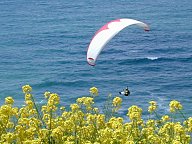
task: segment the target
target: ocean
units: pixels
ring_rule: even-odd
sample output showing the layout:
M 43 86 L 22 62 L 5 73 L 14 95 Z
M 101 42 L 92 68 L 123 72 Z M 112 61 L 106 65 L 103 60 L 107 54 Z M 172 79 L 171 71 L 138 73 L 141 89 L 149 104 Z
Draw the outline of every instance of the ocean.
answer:
M 148 0 L 143 1 L 137 0 L 99 0 L 95 1 L 83 0 L 74 1 L 70 0 L 33 0 L 29 1 L 21 0 L 0 0 L 0 104 L 4 104 L 4 98 L 11 95 L 15 100 L 15 105 L 19 106 L 23 105 L 24 96 L 22 92 L 22 86 L 28 84 L 32 86 L 33 90 L 33 94 L 37 102 L 45 102 L 43 94 L 47 91 L 60 94 L 61 100 L 61 105 L 68 106 L 72 103 L 79 97 L 89 95 L 89 88 L 94 86 L 98 88 L 99 92 L 99 96 L 95 99 L 95 104 L 102 108 L 108 95 L 119 96 L 123 99 L 122 107 L 119 112 L 122 116 L 126 115 L 128 107 L 132 105 L 137 105 L 143 108 L 143 112 L 144 118 L 148 114 L 147 109 L 149 101 L 153 100 L 157 101 L 160 114 L 166 114 L 169 110 L 169 102 L 172 100 L 179 100 L 183 106 L 184 115 L 191 116 L 192 112 L 192 6 L 192 0 L 186 0 L 179 1 L 173 0 L 158 0 L 160 1 Z M 145 22 L 149 25 L 151 30 L 149 32 L 145 32 L 135 26 L 130 26 L 119 33 L 105 46 L 98 59 L 95 68 L 88 65 L 86 61 L 86 54 L 89 43 L 97 30 L 102 26 L 108 22 L 120 18 L 130 18 Z M 118 94 L 120 92 L 128 86 L 132 94 L 127 97 Z

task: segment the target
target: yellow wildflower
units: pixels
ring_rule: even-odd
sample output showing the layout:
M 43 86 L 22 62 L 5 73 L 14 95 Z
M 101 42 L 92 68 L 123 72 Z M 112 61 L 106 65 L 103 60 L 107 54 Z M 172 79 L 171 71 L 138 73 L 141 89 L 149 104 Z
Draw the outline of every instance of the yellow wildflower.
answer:
M 98 127 L 102 128 L 105 124 L 105 115 L 100 114 L 98 115 L 97 116 L 97 123 Z
M 171 118 L 167 115 L 163 115 L 165 116 L 161 116 L 163 117 L 161 118 L 163 122 L 171 120 L 169 119 Z
M 49 130 L 47 129 L 40 129 L 39 132 L 39 137 L 44 140 L 48 138 Z
M 14 102 L 13 98 L 9 96 L 10 97 L 6 97 L 5 100 L 5 104 L 11 104 L 11 106 Z
M 25 96 L 25 101 L 30 100 L 31 100 L 32 96 L 32 94 L 28 93 L 26 93 Z
M 11 116 L 12 114 L 12 107 L 9 105 L 2 105 L 0 108 L 0 114 L 2 114 L 6 116 Z
M 145 121 L 142 118 L 142 109 L 135 105 L 131 106 L 128 110 L 127 116 L 129 117 L 130 121 L 125 123 L 123 117 L 115 117 L 113 114 L 109 115 L 102 114 L 102 110 L 96 107 L 93 107 L 94 101 L 93 95 L 94 96 L 98 94 L 97 88 L 93 87 L 90 89 L 91 97 L 82 97 L 77 99 L 75 104 L 70 105 L 71 109 L 66 108 L 59 105 L 60 99 L 58 94 L 47 92 L 44 94 L 47 99 L 47 103 L 43 105 L 36 105 L 31 94 L 32 88 L 28 85 L 22 87 L 25 97 L 25 104 L 19 108 L 13 107 L 14 101 L 12 97 L 5 98 L 5 104 L 0 107 L 0 143 L 6 144 L 13 143 L 33 144 L 48 143 L 61 143 L 66 144 L 83 143 L 87 144 L 91 143 L 96 144 L 102 143 L 103 144 L 110 144 L 114 143 L 123 144 L 131 144 L 135 143 L 142 144 L 154 143 L 161 144 L 167 143 L 176 144 L 187 144 L 191 143 L 192 121 L 192 117 L 187 118 L 183 123 L 177 122 L 174 116 L 174 120 L 170 121 L 171 116 L 165 115 L 156 119 L 149 119 Z M 109 103 L 112 112 L 116 112 L 120 107 L 122 103 L 122 99 L 119 97 L 115 97 L 111 103 Z M 169 103 L 171 113 L 183 108 L 179 101 L 174 100 Z M 148 110 L 150 113 L 155 111 L 157 108 L 157 103 L 150 100 Z M 60 111 L 55 111 L 60 107 Z M 108 98 L 112 98 L 111 94 Z
M 13 141 L 15 137 L 16 136 L 12 133 L 8 133 L 6 134 L 2 134 L 1 139 L 5 142 L 7 142 L 7 144 L 9 143 L 13 143 Z
M 178 140 L 173 140 L 173 144 L 183 144 Z
M 157 103 L 154 101 L 150 101 L 149 104 L 150 102 L 150 106 L 148 108 L 148 112 L 150 112 L 151 113 L 157 109 Z
M 32 91 L 32 87 L 30 85 L 26 85 L 22 87 L 23 93 L 30 93 Z
M 130 140 L 125 143 L 126 144 L 134 144 L 134 141 Z
M 170 109 L 170 112 L 175 112 L 177 110 L 181 110 L 182 109 L 182 105 L 180 104 L 181 103 L 175 100 L 172 100 L 169 105 Z
M 75 101 L 79 104 L 82 104 L 86 106 L 91 105 L 95 102 L 93 101 L 94 99 L 90 97 L 82 97 L 80 98 L 79 98 Z
M 13 128 L 14 127 L 14 123 L 12 122 L 8 122 L 6 128 Z
M 29 111 L 29 115 L 33 115 L 37 114 L 37 113 L 36 109 L 30 109 Z
M 99 113 L 99 108 L 93 108 L 93 110 L 95 113 Z
M 86 106 L 92 105 L 94 103 L 93 98 L 89 97 L 85 97 L 83 104 Z
M 51 136 L 54 138 L 58 141 L 58 140 L 62 140 L 63 133 L 64 129 L 60 126 L 56 127 L 58 128 L 53 129 Z
M 31 109 L 32 109 L 34 105 L 33 101 L 31 100 L 27 100 L 26 103 L 30 110 Z
M 60 99 L 59 95 L 55 93 L 51 93 L 49 98 L 48 101 L 48 106 L 49 104 L 52 105 L 59 104 Z
M 155 127 L 155 120 L 149 119 L 146 123 L 147 128 L 148 127 L 152 127 L 151 128 Z
M 76 104 L 71 104 L 70 107 L 72 111 L 75 111 L 79 109 L 79 106 Z
M 51 92 L 47 91 L 44 93 L 45 98 L 48 98 L 50 96 Z
M 186 124 L 187 130 L 188 132 L 192 132 L 192 117 L 189 117 L 186 121 L 182 122 L 184 123 L 185 126 Z
M 182 125 L 181 126 L 180 122 L 178 122 L 174 125 L 174 129 L 175 133 L 179 134 L 180 136 L 183 132 L 184 134 L 184 129 Z
M 60 110 L 64 111 L 65 109 L 65 107 L 63 106 L 59 108 L 61 109 Z
M 94 114 L 88 114 L 87 117 L 87 122 L 90 124 L 95 123 L 96 119 L 97 119 L 97 115 L 96 114 L 92 115 Z
M 129 116 L 130 120 L 141 120 L 142 110 L 142 109 L 135 105 L 131 106 L 128 110 L 128 112 L 127 116 Z
M 157 102 L 155 101 L 150 101 L 149 103 L 152 105 L 157 105 Z
M 92 87 L 91 89 L 90 87 L 90 94 L 96 96 L 98 95 L 98 89 L 96 87 Z
M 116 106 L 120 106 L 122 103 L 122 99 L 119 97 L 115 97 L 113 100 L 113 105 Z

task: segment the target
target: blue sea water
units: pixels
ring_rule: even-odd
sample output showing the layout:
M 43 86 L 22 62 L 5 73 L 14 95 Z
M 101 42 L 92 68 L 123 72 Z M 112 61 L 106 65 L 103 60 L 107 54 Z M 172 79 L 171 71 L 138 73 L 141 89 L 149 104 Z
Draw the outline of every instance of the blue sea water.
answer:
M 46 90 L 57 93 L 61 96 L 61 103 L 66 106 L 74 102 L 78 97 L 89 95 L 89 87 L 96 86 L 99 90 L 99 97 L 96 98 L 96 102 L 102 107 L 107 96 L 110 92 L 114 97 L 128 85 L 132 95 L 128 97 L 123 97 L 123 104 L 120 113 L 124 116 L 127 112 L 127 108 L 133 105 L 138 105 L 144 109 L 144 117 L 147 113 L 148 101 L 155 100 L 158 102 L 160 113 L 167 113 L 170 100 L 176 99 L 182 103 L 184 108 L 184 113 L 190 115 L 192 112 L 192 15 L 192 0 L 186 0 L 179 1 L 173 0 L 161 0 L 157 1 L 153 0 L 147 0 L 143 1 L 137 0 L 99 0 L 95 1 L 83 0 L 74 1 L 70 0 L 33 0 L 29 1 L 21 0 L 0 0 L 0 104 L 3 104 L 5 96 L 12 96 L 15 100 L 17 106 L 23 104 L 24 97 L 21 88 L 23 85 L 28 84 L 32 86 L 35 98 L 38 102 L 44 101 L 43 94 Z M 106 23 L 117 18 L 131 18 L 145 22 L 150 26 L 151 32 L 145 32 L 134 26 L 125 29 L 115 36 L 106 46 L 98 58 L 97 65 L 94 67 L 89 66 L 86 61 L 86 54 L 87 48 L 95 32 Z

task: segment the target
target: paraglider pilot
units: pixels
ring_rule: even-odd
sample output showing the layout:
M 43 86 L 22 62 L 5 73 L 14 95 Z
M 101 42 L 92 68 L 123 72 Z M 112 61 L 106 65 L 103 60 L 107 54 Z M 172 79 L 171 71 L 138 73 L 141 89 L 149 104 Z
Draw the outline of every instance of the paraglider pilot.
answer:
M 129 96 L 130 95 L 130 91 L 129 91 L 128 87 L 123 91 L 118 93 L 125 96 Z

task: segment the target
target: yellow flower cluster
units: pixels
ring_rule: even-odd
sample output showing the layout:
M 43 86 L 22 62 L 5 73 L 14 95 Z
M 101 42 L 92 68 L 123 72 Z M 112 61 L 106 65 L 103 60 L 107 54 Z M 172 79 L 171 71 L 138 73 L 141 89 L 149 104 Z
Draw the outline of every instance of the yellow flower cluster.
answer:
M 161 116 L 163 117 L 161 118 L 163 122 L 169 121 L 170 119 L 171 118 L 167 115 L 163 115 L 165 116 Z
M 183 123 L 175 120 L 173 122 L 171 116 L 165 115 L 157 119 L 149 119 L 144 121 L 142 118 L 142 109 L 135 105 L 129 107 L 127 115 L 131 122 L 127 122 L 121 117 L 112 116 L 108 119 L 106 119 L 106 115 L 100 112 L 98 107 L 94 107 L 94 96 L 77 98 L 76 103 L 71 104 L 69 110 L 63 106 L 60 106 L 60 98 L 58 94 L 49 92 L 45 92 L 44 95 L 47 101 L 44 105 L 40 106 L 35 103 L 35 99 L 31 93 L 33 89 L 28 85 L 22 87 L 25 95 L 25 105 L 19 108 L 14 106 L 14 101 L 12 97 L 5 98 L 5 104 L 0 107 L 0 143 L 10 144 L 8 143 L 27 144 L 92 144 L 136 144 L 134 143 L 143 144 L 163 144 L 167 143 L 174 144 L 190 144 L 191 140 L 190 136 L 192 132 L 192 116 L 185 120 Z M 111 102 L 111 106 L 117 111 L 120 107 L 122 103 L 122 99 L 119 97 L 115 97 Z M 170 104 L 171 112 L 182 109 L 181 104 L 177 101 L 171 101 Z M 157 110 L 157 103 L 151 100 L 149 108 L 149 114 Z M 99 93 L 95 87 L 89 91 L 95 95 Z
M 150 101 L 149 104 L 150 102 L 150 106 L 148 108 L 148 112 L 150 112 L 151 113 L 157 109 L 157 103 L 154 101 Z
M 14 101 L 12 97 L 6 97 L 5 100 L 5 104 L 9 104 L 8 105 L 10 104 L 11 106 L 14 102 Z
M 115 97 L 113 100 L 113 104 L 114 106 L 118 106 L 122 104 L 122 99 L 119 97 Z
M 86 108 L 86 110 L 92 110 L 92 106 L 94 103 L 93 99 L 94 100 L 92 97 L 80 97 L 82 98 L 78 98 L 76 101 L 81 107 L 81 109 L 84 105 Z
M 23 93 L 30 93 L 32 91 L 32 87 L 30 85 L 26 85 L 22 87 Z
M 188 132 L 192 132 L 192 117 L 189 117 L 185 122 L 184 120 L 184 125 L 186 125 L 186 129 Z
M 131 106 L 128 110 L 128 112 L 127 117 L 128 115 L 131 121 L 136 120 L 138 121 L 141 120 L 142 113 L 142 109 L 135 105 Z
M 98 89 L 95 87 L 91 87 L 93 88 L 89 88 L 91 89 L 89 90 L 91 95 L 94 96 L 98 96 Z
M 182 105 L 180 104 L 181 103 L 175 100 L 174 100 L 172 101 L 171 101 L 169 105 L 170 107 L 170 112 L 174 112 L 178 110 L 181 110 L 182 109 Z

